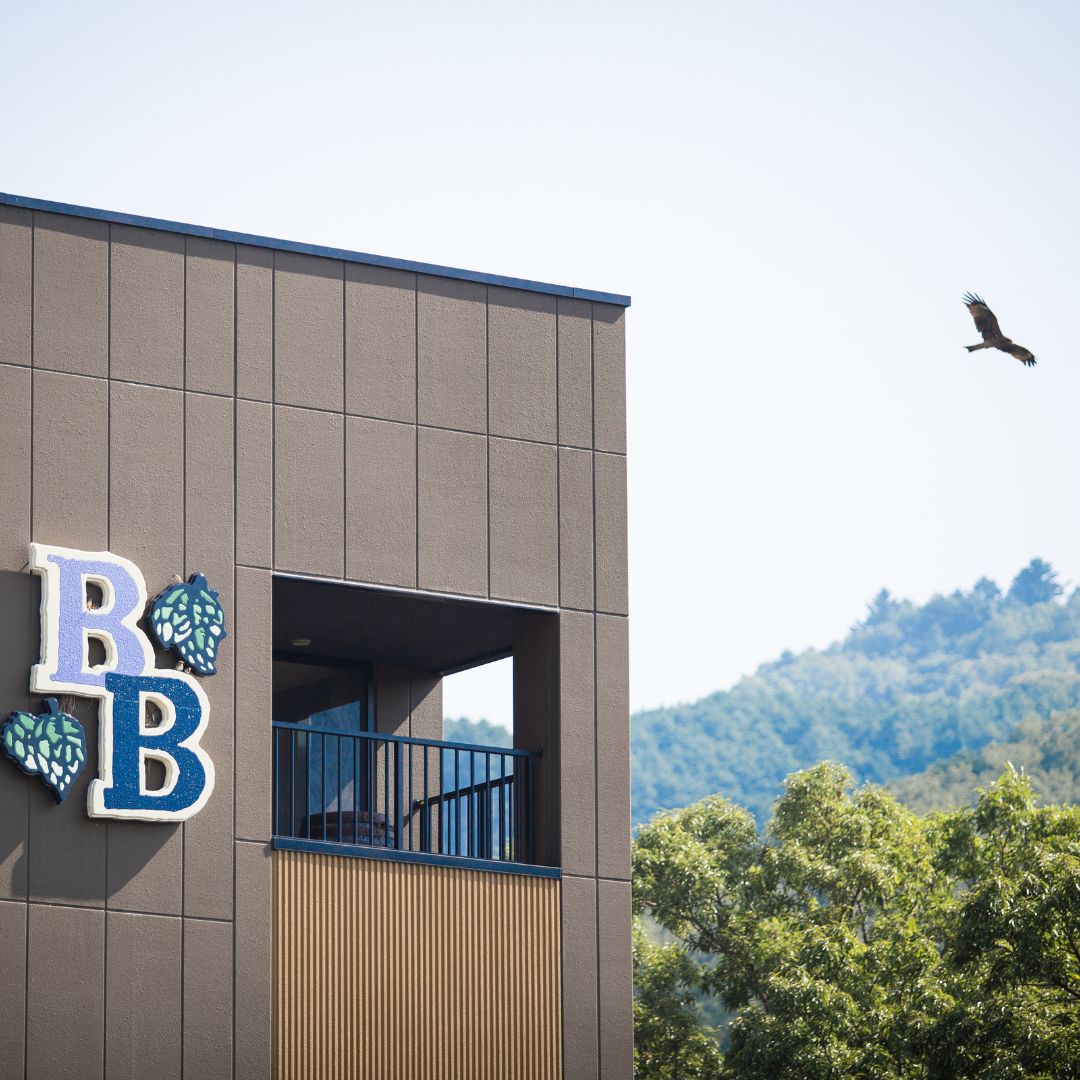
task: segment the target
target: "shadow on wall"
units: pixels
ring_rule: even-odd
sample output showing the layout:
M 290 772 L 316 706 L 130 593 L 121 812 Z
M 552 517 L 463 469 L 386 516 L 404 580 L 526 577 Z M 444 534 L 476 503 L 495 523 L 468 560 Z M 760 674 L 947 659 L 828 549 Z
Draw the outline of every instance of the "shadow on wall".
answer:
M 177 824 L 105 821 L 88 818 L 86 809 L 88 784 L 98 773 L 98 701 L 68 695 L 60 701 L 61 707 L 79 720 L 86 734 L 87 764 L 60 805 L 49 789 L 36 778 L 25 774 L 8 758 L 0 754 L 0 897 L 61 902 L 82 902 L 96 906 L 113 897 L 146 866 L 181 827 Z M 0 724 L 14 711 L 43 712 L 44 699 L 29 692 L 30 669 L 38 661 L 40 584 L 33 574 L 0 571 Z

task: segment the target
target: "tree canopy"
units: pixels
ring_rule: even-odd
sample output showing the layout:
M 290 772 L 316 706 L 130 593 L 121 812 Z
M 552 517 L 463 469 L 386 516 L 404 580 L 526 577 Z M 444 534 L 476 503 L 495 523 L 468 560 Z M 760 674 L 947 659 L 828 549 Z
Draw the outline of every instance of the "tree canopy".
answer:
M 641 829 L 634 846 L 634 904 L 674 937 L 664 946 L 636 937 L 636 1075 L 645 1080 L 678 1076 L 783 1080 L 869 1077 L 920 1080 L 1065 1077 L 1075 1075 L 1080 1056 L 1080 808 L 1037 807 L 1028 778 L 1010 769 L 981 793 L 975 806 L 919 817 L 878 786 L 854 787 L 847 769 L 825 762 L 790 776 L 764 832 L 747 811 L 716 795 L 659 817 Z M 715 997 L 732 1014 L 725 1050 L 697 1020 L 692 997 L 702 993 Z M 676 1046 L 687 1047 L 687 1072 L 678 1072 Z

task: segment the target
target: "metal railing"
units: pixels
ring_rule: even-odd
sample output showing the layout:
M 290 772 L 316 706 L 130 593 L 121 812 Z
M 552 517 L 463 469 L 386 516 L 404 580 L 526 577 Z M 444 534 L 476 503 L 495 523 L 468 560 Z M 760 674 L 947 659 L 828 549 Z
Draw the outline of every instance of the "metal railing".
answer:
M 374 849 L 530 865 L 535 861 L 533 809 L 533 773 L 535 753 L 515 749 L 430 740 L 368 732 L 348 732 L 308 724 L 273 721 L 274 788 L 273 829 L 275 837 L 341 846 L 362 854 Z

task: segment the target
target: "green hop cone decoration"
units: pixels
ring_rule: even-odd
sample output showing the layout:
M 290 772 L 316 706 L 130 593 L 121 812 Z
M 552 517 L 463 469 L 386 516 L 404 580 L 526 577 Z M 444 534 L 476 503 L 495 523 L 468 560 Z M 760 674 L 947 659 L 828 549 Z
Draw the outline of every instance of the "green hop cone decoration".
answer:
M 164 590 L 153 602 L 150 615 L 151 627 L 162 648 L 175 650 L 186 664 L 200 675 L 213 675 L 216 671 L 216 658 L 221 641 L 227 636 L 224 626 L 225 617 L 217 592 L 211 589 L 202 574 L 193 574 L 187 583 L 176 584 Z
M 0 747 L 26 774 L 38 776 L 52 791 L 57 803 L 63 801 L 86 761 L 86 743 L 84 730 L 79 721 L 69 714 L 60 711 L 56 698 L 48 698 L 46 702 L 48 712 L 38 716 L 22 711 L 13 713 L 0 730 Z

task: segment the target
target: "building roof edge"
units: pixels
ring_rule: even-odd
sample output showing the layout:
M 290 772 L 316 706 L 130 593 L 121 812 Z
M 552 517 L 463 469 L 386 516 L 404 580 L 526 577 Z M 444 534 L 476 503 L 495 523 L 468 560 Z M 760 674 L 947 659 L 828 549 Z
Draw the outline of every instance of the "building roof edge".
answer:
M 632 299 L 626 295 L 572 287 L 354 251 L 148 217 L 75 205 L 0 192 L 0 204 L 68 216 L 93 219 L 116 224 L 128 225 L 252 246 L 337 259 L 347 262 L 404 270 L 417 273 L 472 281 L 485 284 L 627 307 Z

